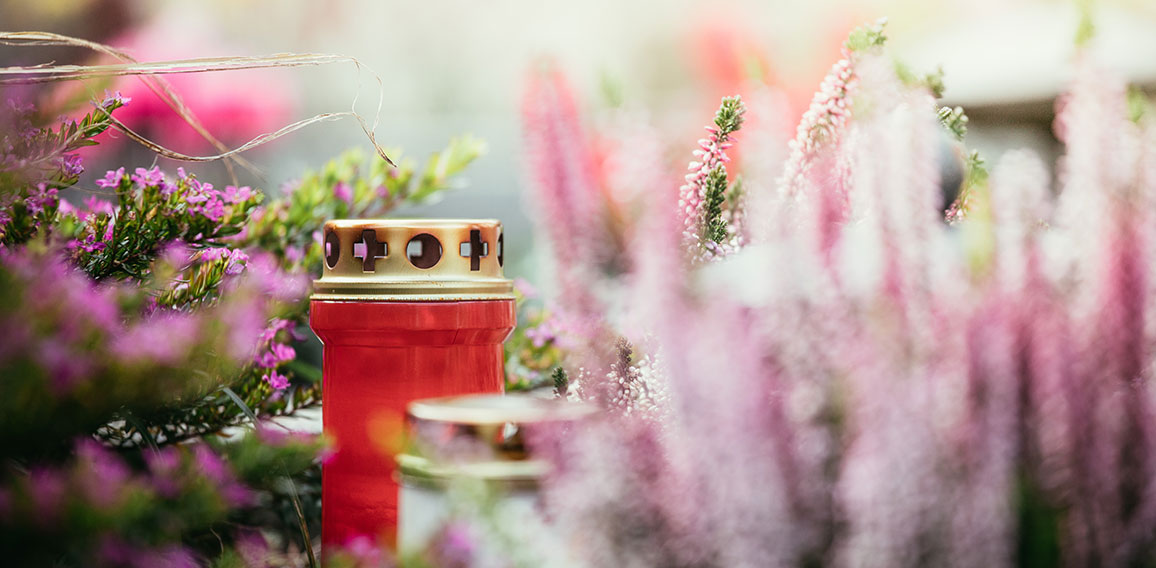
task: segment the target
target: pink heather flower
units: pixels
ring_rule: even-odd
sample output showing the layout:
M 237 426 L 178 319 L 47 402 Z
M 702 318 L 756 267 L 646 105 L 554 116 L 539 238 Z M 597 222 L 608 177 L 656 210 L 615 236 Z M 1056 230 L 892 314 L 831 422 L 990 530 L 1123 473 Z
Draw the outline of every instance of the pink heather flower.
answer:
M 212 247 L 203 250 L 200 254 L 200 260 L 207 262 L 216 261 L 230 257 L 230 249 L 223 247 Z
M 188 264 L 191 258 L 191 251 L 188 245 L 184 242 L 180 240 L 175 240 L 166 244 L 158 255 L 161 261 L 175 267 L 182 268 Z
M 121 106 L 126 105 L 132 101 L 132 98 L 123 96 L 119 90 L 111 91 L 105 90 L 104 100 L 102 101 L 100 106 L 107 109 L 118 102 Z
M 532 77 L 525 96 L 522 109 L 525 144 L 533 177 L 534 198 L 539 211 L 540 225 L 549 236 L 558 259 L 565 259 L 558 267 L 561 297 L 567 298 L 571 304 L 586 303 L 582 299 L 588 292 L 591 267 L 595 265 L 598 252 L 590 243 L 599 225 L 597 214 L 599 189 L 597 184 L 595 159 L 591 143 L 583 130 L 574 96 L 561 72 L 552 69 Z M 584 308 L 572 306 L 584 312 Z
M 11 515 L 12 507 L 12 501 L 11 492 L 6 488 L 0 488 L 0 521 L 8 521 L 9 516 Z
M 36 215 L 43 213 L 46 209 L 55 205 L 58 199 L 57 195 L 59 191 L 55 188 L 47 188 L 46 184 L 42 183 L 37 185 L 35 189 L 31 191 L 29 196 L 25 200 L 25 206 L 31 214 Z
M 123 494 L 124 483 L 131 478 L 131 471 L 120 458 L 93 440 L 87 439 L 78 443 L 76 449 L 79 465 L 84 472 L 78 481 L 81 489 L 87 499 L 98 507 L 107 509 L 116 505 Z
M 97 186 L 108 189 L 110 188 L 114 189 L 119 187 L 122 182 L 125 178 L 125 169 L 122 167 L 114 171 L 110 170 L 107 172 L 104 178 L 95 181 Z
M 380 547 L 378 547 L 370 537 L 360 535 L 352 538 L 344 544 L 344 551 L 350 555 L 358 568 L 367 567 L 377 567 L 383 564 L 384 556 Z
M 58 520 L 62 508 L 65 503 L 67 488 L 66 480 L 61 472 L 49 469 L 36 469 L 30 473 L 28 483 L 29 497 L 41 523 L 51 526 Z
M 131 175 L 130 179 L 142 187 L 161 186 L 165 180 L 164 174 L 159 167 L 154 167 L 150 169 L 140 168 L 135 168 L 135 173 Z
M 35 355 L 37 360 L 48 373 L 52 382 L 52 386 L 56 392 L 64 392 L 90 373 L 92 365 L 87 355 L 76 351 L 58 338 L 42 341 L 37 347 Z
M 352 189 L 346 182 L 339 182 L 333 186 L 333 196 L 337 199 L 351 205 L 353 202 L 353 194 Z
M 66 199 L 61 199 L 58 204 L 58 212 L 62 215 L 75 217 L 79 217 L 79 210 Z
M 702 242 L 706 212 L 704 207 L 707 189 L 706 182 L 709 174 L 717 168 L 725 165 L 730 159 L 725 151 L 733 145 L 730 141 L 732 133 L 720 131 L 717 126 L 706 126 L 709 136 L 698 141 L 699 148 L 693 151 L 694 161 L 690 162 L 688 168 L 689 172 L 685 177 L 686 183 L 680 187 L 678 210 L 683 222 L 683 236 L 684 246 L 696 257 L 700 254 L 698 250 L 704 246 Z M 738 249 L 738 241 L 723 243 L 708 242 L 704 245 L 716 257 L 726 256 Z M 739 102 L 738 112 L 739 124 L 745 111 Z M 724 99 L 725 106 L 731 99 Z M 724 109 L 719 109 L 720 116 Z
M 289 361 L 294 359 L 296 355 L 294 349 L 288 345 L 277 343 L 272 343 L 268 350 L 262 352 L 255 358 L 255 362 L 259 367 L 266 368 L 273 368 L 284 362 Z
M 274 389 L 279 391 L 288 388 L 290 384 L 287 377 L 275 371 L 271 371 L 263 375 L 262 379 L 270 385 Z
M 262 293 L 271 298 L 280 301 L 291 302 L 299 300 L 309 290 L 309 277 L 300 273 L 287 273 L 281 270 L 276 260 L 270 254 L 257 251 L 246 264 L 249 275 Z
M 285 259 L 292 264 L 296 264 L 302 261 L 305 255 L 303 248 L 295 245 L 287 245 L 284 253 Z
M 280 331 L 287 330 L 292 333 L 293 322 L 282 318 L 273 318 L 270 322 L 267 328 L 262 331 L 258 338 L 259 343 L 265 344 L 273 342 L 277 335 Z
M 513 284 L 514 287 L 523 298 L 530 299 L 537 298 L 539 294 L 536 288 L 526 279 L 519 277 L 514 279 Z
M 83 166 L 83 158 L 78 154 L 66 154 L 61 159 L 61 169 L 66 177 L 73 177 L 81 175 L 85 170 Z
M 222 196 L 224 202 L 231 204 L 241 203 L 250 199 L 253 195 L 252 189 L 248 186 L 239 187 L 230 185 L 225 187 Z
M 155 315 L 132 327 L 113 339 L 111 343 L 111 352 L 129 364 L 136 363 L 164 365 L 177 364 L 196 342 L 200 331 L 199 321 L 190 315 L 165 313 Z
M 97 215 L 103 214 L 106 215 L 111 215 L 114 213 L 115 209 L 114 205 L 110 202 L 95 196 L 91 196 L 84 199 L 83 202 L 90 213 Z
M 780 194 L 794 197 L 805 185 L 804 177 L 812 167 L 821 149 L 837 145 L 851 115 L 852 97 L 856 87 L 857 78 L 855 72 L 856 56 L 844 45 L 842 59 L 836 62 L 824 78 L 809 107 L 798 124 L 795 137 L 789 143 L 787 161 L 778 183 Z
M 540 348 L 547 343 L 556 339 L 557 335 L 556 330 L 551 319 L 548 319 L 540 325 L 526 329 L 524 333 L 527 338 L 530 339 L 535 348 Z
M 105 242 L 97 241 L 96 242 L 95 237 L 92 233 L 88 233 L 84 236 L 84 240 L 77 243 L 80 249 L 90 253 L 103 251 L 107 246 Z
M 226 273 L 232 275 L 240 274 L 244 269 L 245 264 L 249 261 L 249 255 L 240 249 L 235 249 L 230 252 L 228 259 L 228 264 L 226 268 Z

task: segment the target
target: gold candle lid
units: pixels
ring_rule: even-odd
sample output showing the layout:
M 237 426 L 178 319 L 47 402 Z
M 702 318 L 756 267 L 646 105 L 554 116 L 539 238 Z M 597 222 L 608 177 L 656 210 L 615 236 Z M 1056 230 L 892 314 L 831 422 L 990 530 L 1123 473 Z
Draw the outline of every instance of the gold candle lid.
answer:
M 323 270 L 321 279 L 314 281 L 313 300 L 348 301 L 443 301 L 513 299 L 512 281 L 505 278 L 502 271 L 504 242 L 501 223 L 495 220 L 419 219 L 374 219 L 370 220 L 331 220 L 323 228 Z
M 402 475 L 411 481 L 426 482 L 463 478 L 505 482 L 531 486 L 549 471 L 549 465 L 534 456 L 533 438 L 558 439 L 559 430 L 573 427 L 596 413 L 596 407 L 583 403 L 537 397 L 526 394 L 508 395 L 474 395 L 421 400 L 410 403 L 407 409 L 408 449 L 396 458 Z

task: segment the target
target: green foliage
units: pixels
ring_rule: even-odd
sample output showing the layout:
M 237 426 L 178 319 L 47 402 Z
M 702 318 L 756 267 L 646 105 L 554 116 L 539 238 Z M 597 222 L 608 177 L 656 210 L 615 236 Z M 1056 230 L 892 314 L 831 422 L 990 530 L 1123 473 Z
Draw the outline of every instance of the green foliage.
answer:
M 1074 42 L 1077 47 L 1082 47 L 1087 45 L 1096 36 L 1096 30 L 1094 14 L 1095 1 L 1091 0 L 1076 0 L 1076 4 L 1078 11 L 1078 20 L 1076 32 L 1074 38 Z
M 738 131 L 741 127 L 744 119 L 745 107 L 740 96 L 734 96 L 723 98 L 714 118 L 714 122 L 720 142 L 724 142 L 728 139 L 730 135 Z
M 1147 118 L 1152 116 L 1153 106 L 1151 99 L 1140 89 L 1133 86 L 1129 88 L 1127 95 L 1128 116 L 1130 121 L 1138 125 L 1143 123 Z
M 937 67 L 935 71 L 921 75 L 913 71 L 902 61 L 896 60 L 894 66 L 895 72 L 901 82 L 910 87 L 927 89 L 933 96 L 936 100 L 942 98 L 946 87 L 944 80 L 944 72 L 941 66 Z
M 552 377 L 556 396 L 564 398 L 567 396 L 569 387 L 569 379 L 565 369 L 561 367 L 558 367 L 553 370 Z
M 532 292 L 523 287 L 515 286 L 518 325 L 504 345 L 506 365 L 506 390 L 510 392 L 530 390 L 550 386 L 552 375 L 560 369 L 563 353 L 557 342 L 557 323 L 554 316 Z
M 953 108 L 944 106 L 937 111 L 937 116 L 944 127 L 954 136 L 956 140 L 962 142 L 966 136 L 967 130 L 968 119 L 962 107 L 957 106 Z
M 707 174 L 704 184 L 704 218 L 703 227 L 704 231 L 703 238 L 718 243 L 726 240 L 728 236 L 727 231 L 727 223 L 723 216 L 723 205 L 728 187 L 727 173 L 725 167 L 720 163 Z
M 885 33 L 885 29 L 887 21 L 886 18 L 882 18 L 872 23 L 860 26 L 854 29 L 849 35 L 844 45 L 845 48 L 852 53 L 862 53 L 885 45 L 887 38 Z

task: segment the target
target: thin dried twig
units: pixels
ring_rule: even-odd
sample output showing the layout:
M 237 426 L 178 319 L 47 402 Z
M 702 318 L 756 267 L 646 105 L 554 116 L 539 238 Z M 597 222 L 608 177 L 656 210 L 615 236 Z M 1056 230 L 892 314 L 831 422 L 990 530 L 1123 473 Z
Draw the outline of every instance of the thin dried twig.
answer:
M 57 65 L 53 64 L 0 68 L 0 84 L 23 84 L 120 76 L 137 76 L 159 97 L 221 152 L 211 156 L 192 156 L 166 148 L 141 136 L 114 118 L 113 125 L 135 141 L 165 157 L 183 161 L 204 162 L 224 159 L 232 160 L 256 173 L 257 168 L 236 155 L 314 123 L 348 117 L 355 117 L 382 160 L 395 165 L 376 141 L 375 131 L 380 119 L 384 88 L 382 78 L 353 57 L 327 54 L 296 54 L 288 53 L 256 57 L 216 57 L 140 63 L 122 51 L 104 44 L 48 32 L 0 32 L 0 45 L 23 46 L 73 46 L 87 48 L 113 57 L 123 63 L 100 65 Z M 293 123 L 276 131 L 258 136 L 238 148 L 230 149 L 209 132 L 161 75 L 277 67 L 288 67 L 320 65 L 342 62 L 352 62 L 358 71 L 358 90 L 348 112 L 319 114 Z M 355 108 L 359 97 L 361 72 L 363 68 L 376 78 L 379 89 L 378 103 L 373 126 L 368 125 Z M 225 165 L 236 184 L 236 176 L 227 160 Z

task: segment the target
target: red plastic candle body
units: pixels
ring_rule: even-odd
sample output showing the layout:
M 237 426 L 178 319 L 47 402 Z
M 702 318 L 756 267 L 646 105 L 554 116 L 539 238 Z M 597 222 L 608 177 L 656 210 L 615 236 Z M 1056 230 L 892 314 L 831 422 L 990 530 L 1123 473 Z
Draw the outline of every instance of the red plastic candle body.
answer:
M 475 393 L 501 393 L 504 387 L 502 343 L 514 327 L 514 300 L 446 302 L 311 302 L 311 326 L 324 343 L 323 421 L 325 430 L 337 446 L 335 455 L 323 467 L 323 538 L 326 543 L 343 543 L 358 535 L 381 535 L 390 540 L 396 531 L 398 495 L 394 458 L 407 404 L 417 399 Z
M 341 546 L 362 535 L 393 544 L 397 536 L 399 487 L 395 475 L 395 456 L 402 448 L 406 405 L 417 399 L 481 393 L 500 393 L 504 390 L 503 343 L 516 324 L 511 282 L 501 275 L 501 226 L 497 221 L 413 220 L 371 220 L 363 221 L 331 221 L 325 225 L 325 265 L 321 279 L 315 282 L 309 323 L 323 343 L 323 429 L 334 445 L 334 454 L 323 466 L 322 493 L 322 542 Z

